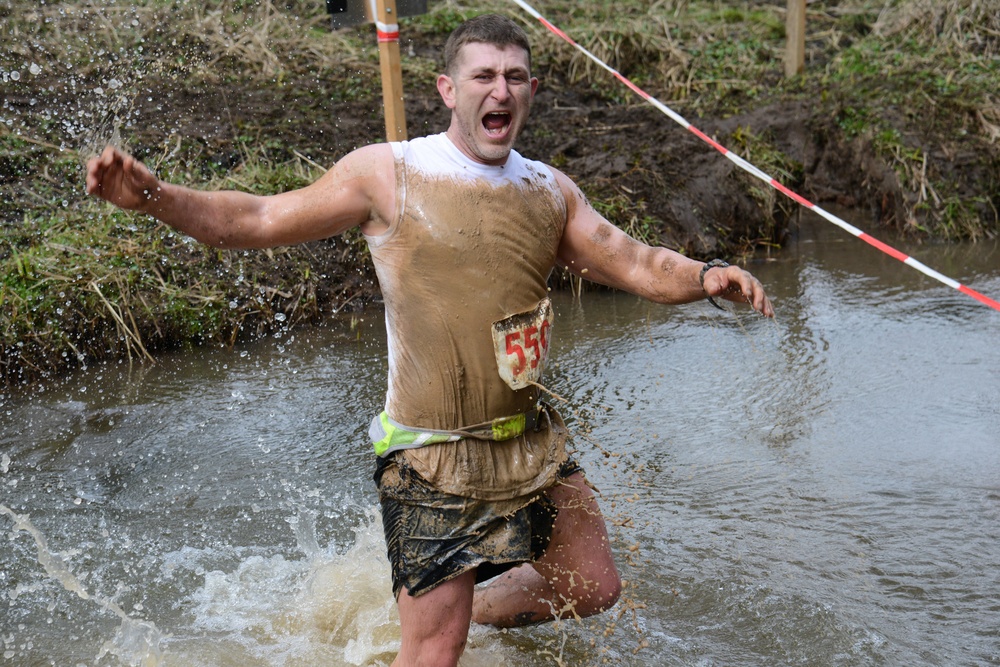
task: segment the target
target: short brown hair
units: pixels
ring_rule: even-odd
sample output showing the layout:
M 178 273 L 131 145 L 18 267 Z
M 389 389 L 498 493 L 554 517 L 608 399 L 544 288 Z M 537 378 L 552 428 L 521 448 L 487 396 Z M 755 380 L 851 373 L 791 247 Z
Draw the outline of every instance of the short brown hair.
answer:
M 522 48 L 527 54 L 529 66 L 531 57 L 530 42 L 526 33 L 519 25 L 509 18 L 494 14 L 484 14 L 468 20 L 463 23 L 451 33 L 446 43 L 444 52 L 445 58 L 445 72 L 451 75 L 454 64 L 462 47 L 469 43 L 484 43 L 500 47 L 515 46 Z

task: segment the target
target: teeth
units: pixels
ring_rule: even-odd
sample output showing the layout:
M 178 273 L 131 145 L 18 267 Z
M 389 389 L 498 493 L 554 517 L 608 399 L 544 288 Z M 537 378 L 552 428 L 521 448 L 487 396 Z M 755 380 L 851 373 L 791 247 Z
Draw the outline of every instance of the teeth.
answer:
M 502 133 L 507 127 L 510 121 L 510 114 L 506 112 L 489 112 L 484 117 L 483 126 L 487 133 L 492 134 Z M 491 127 L 491 125 L 495 125 L 497 120 L 501 121 L 500 125 Z

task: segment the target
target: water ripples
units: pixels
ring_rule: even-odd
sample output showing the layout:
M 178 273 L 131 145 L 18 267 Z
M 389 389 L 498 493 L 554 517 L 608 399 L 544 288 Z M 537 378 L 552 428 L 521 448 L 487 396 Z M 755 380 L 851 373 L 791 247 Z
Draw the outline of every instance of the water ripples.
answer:
M 590 664 L 605 659 L 623 665 L 925 665 L 998 663 L 1000 616 L 1000 449 L 1000 402 L 993 313 L 941 300 L 937 288 L 867 274 L 889 269 L 854 259 L 843 243 L 835 256 L 805 253 L 797 262 L 762 263 L 753 270 L 780 296 L 777 321 L 719 312 L 704 304 L 662 309 L 622 295 L 588 294 L 578 301 L 556 295 L 559 316 L 548 382 L 576 435 L 573 446 L 601 495 L 627 594 L 615 610 L 594 620 L 505 633 L 475 631 L 466 665 Z M 315 330 L 227 350 L 191 352 L 129 374 L 109 365 L 23 401 L 6 400 L 0 439 L 0 502 L 27 514 L 49 540 L 49 546 L 90 590 L 114 599 L 136 620 L 152 620 L 167 635 L 165 665 L 370 664 L 391 654 L 393 636 L 335 624 L 350 614 L 384 617 L 393 609 L 384 572 L 350 568 L 384 562 L 379 530 L 366 516 L 375 504 L 365 423 L 383 401 L 385 363 L 374 323 L 362 346 L 354 329 Z M 75 664 L 92 660 L 105 640 L 114 643 L 118 622 L 46 577 L 31 543 L 16 536 L 0 554 L 0 581 L 7 620 L 25 626 L 13 643 L 14 660 Z

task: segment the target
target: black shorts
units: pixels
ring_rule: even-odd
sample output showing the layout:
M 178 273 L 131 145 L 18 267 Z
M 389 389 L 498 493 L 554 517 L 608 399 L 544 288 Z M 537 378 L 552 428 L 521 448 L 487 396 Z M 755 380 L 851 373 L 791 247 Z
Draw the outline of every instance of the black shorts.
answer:
M 477 569 L 477 583 L 490 579 L 522 563 L 538 560 L 548 546 L 557 512 L 555 505 L 544 492 L 514 501 L 486 501 L 443 493 L 434 489 L 409 466 L 400 451 L 383 458 L 378 457 L 374 478 L 378 488 L 388 556 L 391 565 L 394 597 L 405 586 L 410 595 L 419 595 L 472 569 Z M 575 461 L 569 460 L 559 468 L 558 479 L 563 480 L 582 469 Z

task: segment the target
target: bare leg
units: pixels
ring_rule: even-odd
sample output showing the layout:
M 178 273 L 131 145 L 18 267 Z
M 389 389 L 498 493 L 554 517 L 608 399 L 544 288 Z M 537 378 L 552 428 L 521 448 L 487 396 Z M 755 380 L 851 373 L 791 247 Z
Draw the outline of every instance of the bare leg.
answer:
M 543 557 L 533 564 L 526 564 L 511 570 L 476 592 L 472 609 L 472 619 L 477 623 L 508 627 L 531 624 L 568 616 L 585 617 L 610 608 L 620 596 L 621 581 L 613 560 L 605 522 L 592 491 L 585 483 L 582 473 L 576 473 L 548 493 L 559 511 L 554 525 L 552 539 Z
M 475 569 L 461 575 L 417 597 L 409 596 L 404 586 L 400 592 L 397 602 L 399 611 L 402 635 L 401 649 L 393 663 L 393 667 L 421 667 L 426 666 L 455 667 L 465 648 L 470 623 L 475 575 Z

